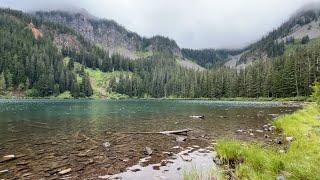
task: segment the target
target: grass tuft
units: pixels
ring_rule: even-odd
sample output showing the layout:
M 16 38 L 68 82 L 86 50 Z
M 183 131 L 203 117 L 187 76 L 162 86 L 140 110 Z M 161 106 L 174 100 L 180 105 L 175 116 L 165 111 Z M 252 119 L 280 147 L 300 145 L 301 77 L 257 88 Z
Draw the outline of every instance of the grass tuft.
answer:
M 320 132 L 319 107 L 314 104 L 292 114 L 281 117 L 274 122 L 274 124 L 277 128 L 282 129 L 284 136 L 290 136 L 294 137 L 294 141 L 290 143 L 289 147 L 285 153 L 281 153 L 275 148 L 267 148 L 255 143 L 244 143 L 234 140 L 220 140 L 215 148 L 226 164 L 227 162 L 231 168 L 233 165 L 236 170 L 236 176 L 240 179 L 274 179 L 278 176 L 281 175 L 289 179 L 320 179 L 320 164 L 319 166 L 320 158 Z

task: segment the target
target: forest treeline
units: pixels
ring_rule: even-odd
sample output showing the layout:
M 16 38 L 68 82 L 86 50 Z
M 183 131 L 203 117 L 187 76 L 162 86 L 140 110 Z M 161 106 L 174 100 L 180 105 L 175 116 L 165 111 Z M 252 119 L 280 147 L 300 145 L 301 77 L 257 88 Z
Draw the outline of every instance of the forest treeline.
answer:
M 278 98 L 282 97 L 309 96 L 311 93 L 311 87 L 314 82 L 319 80 L 320 73 L 319 69 L 320 51 L 319 53 L 320 43 L 313 43 L 306 45 L 300 45 L 291 50 L 290 52 L 279 57 L 262 61 L 257 61 L 243 69 L 239 70 L 231 69 L 224 67 L 216 68 L 211 70 L 199 71 L 189 70 L 175 65 L 175 59 L 168 57 L 158 57 L 153 60 L 146 61 L 135 71 L 134 76 L 124 75 L 119 78 L 115 78 L 109 83 L 113 91 L 131 96 L 144 97 L 142 96 L 163 97 L 200 98 L 243 97 L 273 97 Z
M 77 35 L 71 30 L 63 26 L 38 21 L 18 11 L 2 9 L 0 13 L 0 95 L 10 92 L 24 92 L 28 96 L 40 97 L 56 95 L 70 90 L 72 97 L 89 97 L 93 94 L 92 81 L 86 72 L 85 67 L 96 69 L 104 72 L 123 71 L 122 75 L 110 79 L 108 90 L 133 97 L 151 97 L 210 98 L 233 97 L 278 97 L 309 96 L 311 92 L 311 85 L 319 79 L 320 41 L 309 42 L 309 38 L 302 44 L 294 45 L 289 52 L 284 48 L 288 44 L 281 44 L 281 55 L 265 60 L 256 61 L 242 70 L 232 69 L 221 66 L 208 70 L 199 71 L 182 67 L 178 65 L 174 56 L 169 53 L 155 53 L 150 57 L 134 60 L 127 59 L 118 54 L 111 55 L 101 48 L 84 41 L 80 36 L 79 40 L 81 46 L 78 50 L 67 47 L 57 48 L 53 42 L 53 33 L 67 33 Z M 35 38 L 28 25 L 32 21 L 37 27 L 46 26 L 47 32 L 42 38 Z M 201 59 L 202 54 L 197 51 L 185 50 L 184 54 Z M 75 69 L 74 61 L 83 64 L 81 70 Z M 207 51 L 207 57 L 219 56 L 216 52 Z M 225 58 L 229 52 L 221 51 L 220 55 Z M 69 61 L 64 61 L 64 57 L 70 57 Z

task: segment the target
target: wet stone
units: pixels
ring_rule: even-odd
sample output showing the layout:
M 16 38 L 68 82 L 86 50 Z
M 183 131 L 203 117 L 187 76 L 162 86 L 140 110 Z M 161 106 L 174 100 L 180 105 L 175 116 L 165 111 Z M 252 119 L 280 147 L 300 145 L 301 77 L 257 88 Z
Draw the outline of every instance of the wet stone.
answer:
M 153 152 L 151 148 L 149 147 L 145 147 L 145 154 L 147 155 L 151 155 Z

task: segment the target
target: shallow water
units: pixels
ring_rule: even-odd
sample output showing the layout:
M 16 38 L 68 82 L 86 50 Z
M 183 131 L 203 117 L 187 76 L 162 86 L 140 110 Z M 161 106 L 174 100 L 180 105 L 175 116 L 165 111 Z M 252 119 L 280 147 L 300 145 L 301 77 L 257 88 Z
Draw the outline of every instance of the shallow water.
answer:
M 4 143 L 12 134 L 14 137 L 33 135 L 50 136 L 54 134 L 75 132 L 81 130 L 88 132 L 95 133 L 103 131 L 119 132 L 142 131 L 155 131 L 170 130 L 188 128 L 200 129 L 217 136 L 223 136 L 227 130 L 234 130 L 244 127 L 248 128 L 256 126 L 266 122 L 273 117 L 267 115 L 269 114 L 277 114 L 296 109 L 294 108 L 281 107 L 281 103 L 269 102 L 242 102 L 220 101 L 177 100 L 124 100 L 116 101 L 66 100 L 0 100 L 0 143 Z M 194 119 L 189 117 L 191 115 L 205 115 L 205 120 Z M 47 130 L 54 129 L 53 133 Z
M 154 150 L 154 160 L 155 164 L 162 158 L 159 154 L 178 143 L 168 137 L 159 136 L 131 135 L 126 135 L 118 132 L 153 132 L 191 128 L 200 136 L 213 138 L 220 137 L 241 137 L 235 130 L 240 129 L 256 129 L 261 128 L 263 124 L 269 123 L 274 114 L 290 113 L 298 108 L 286 107 L 281 103 L 273 102 L 243 102 L 221 101 L 191 100 L 64 100 L 0 100 L 0 157 L 10 154 L 20 155 L 21 157 L 7 163 L 0 163 L 0 171 L 5 168 L 10 171 L 4 175 L 0 174 L 0 178 L 10 178 L 14 177 L 19 178 L 26 174 L 34 178 L 58 176 L 57 171 L 72 167 L 71 178 L 88 177 L 97 177 L 101 175 L 118 173 L 137 163 L 139 159 L 145 157 L 143 150 L 147 145 Z M 107 141 L 111 143 L 111 148 L 106 150 L 102 144 Z M 205 119 L 190 118 L 191 115 L 204 115 Z M 194 144 L 198 140 L 188 141 L 185 146 Z M 130 159 L 124 163 L 123 159 Z M 249 135 L 244 135 L 244 139 Z M 28 163 L 22 167 L 20 165 Z

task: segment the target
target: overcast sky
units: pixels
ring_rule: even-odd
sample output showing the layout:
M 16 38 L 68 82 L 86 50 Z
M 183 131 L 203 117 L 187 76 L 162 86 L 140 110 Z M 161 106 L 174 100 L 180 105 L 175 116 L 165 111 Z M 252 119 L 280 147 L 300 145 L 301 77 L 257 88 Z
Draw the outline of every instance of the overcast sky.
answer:
M 149 37 L 155 35 L 161 35 L 169 37 L 177 41 L 178 45 L 182 47 L 195 48 L 237 48 L 242 47 L 256 40 L 278 26 L 285 21 L 298 9 L 307 3 L 316 2 L 320 2 L 320 0 L 220 0 L 0 0 L 1 7 L 9 7 L 26 11 L 44 9 L 59 9 L 67 7 L 84 8 L 97 17 L 112 19 L 116 21 L 130 30 L 138 33 L 143 36 Z

